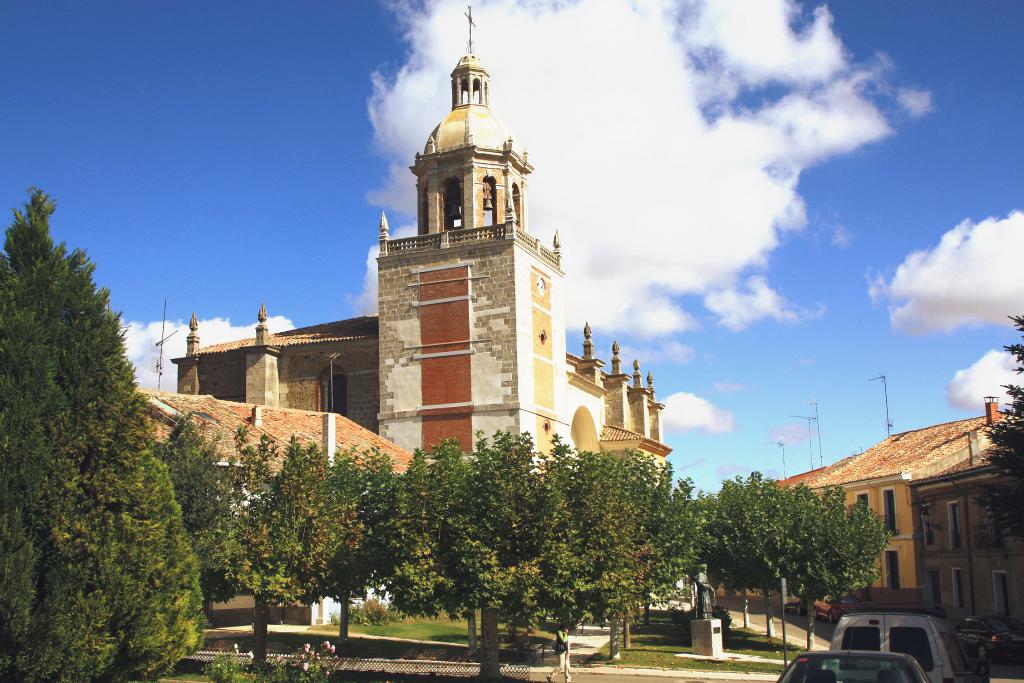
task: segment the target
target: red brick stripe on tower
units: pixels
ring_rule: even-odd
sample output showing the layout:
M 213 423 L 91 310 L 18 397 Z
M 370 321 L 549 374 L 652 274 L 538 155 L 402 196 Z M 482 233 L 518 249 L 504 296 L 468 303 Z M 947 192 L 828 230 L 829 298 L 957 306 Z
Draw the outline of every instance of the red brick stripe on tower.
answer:
M 469 270 L 467 266 L 454 267 L 419 273 L 419 313 L 421 337 L 421 403 L 422 441 L 424 448 L 430 448 L 446 438 L 455 438 L 467 452 L 472 450 L 472 382 L 471 373 L 469 299 L 470 289 Z

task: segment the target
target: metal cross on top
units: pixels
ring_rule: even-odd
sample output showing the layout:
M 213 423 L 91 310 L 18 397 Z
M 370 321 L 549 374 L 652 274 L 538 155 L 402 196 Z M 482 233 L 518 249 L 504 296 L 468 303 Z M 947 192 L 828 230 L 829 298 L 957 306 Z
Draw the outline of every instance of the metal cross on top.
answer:
M 475 25 L 472 15 L 472 9 L 471 4 L 467 6 L 468 11 L 464 14 L 468 21 L 469 40 L 468 41 L 468 53 L 473 55 L 473 45 L 472 30 Z

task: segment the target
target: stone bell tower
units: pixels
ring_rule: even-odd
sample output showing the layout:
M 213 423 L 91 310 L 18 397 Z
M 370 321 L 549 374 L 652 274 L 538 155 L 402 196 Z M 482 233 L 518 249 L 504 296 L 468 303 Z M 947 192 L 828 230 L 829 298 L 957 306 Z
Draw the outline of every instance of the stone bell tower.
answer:
M 429 447 L 450 436 L 470 451 L 477 430 L 489 435 L 498 430 L 529 431 L 542 451 L 556 432 L 567 433 L 568 426 L 559 409 L 564 403 L 566 361 L 561 258 L 557 237 L 552 251 L 529 234 L 526 176 L 532 171 L 526 153 L 490 109 L 491 77 L 474 54 L 463 56 L 451 74 L 451 111 L 431 133 L 411 169 L 417 180 L 418 236 L 391 240 L 386 219 L 382 215 L 379 238 L 380 434 L 406 448 Z

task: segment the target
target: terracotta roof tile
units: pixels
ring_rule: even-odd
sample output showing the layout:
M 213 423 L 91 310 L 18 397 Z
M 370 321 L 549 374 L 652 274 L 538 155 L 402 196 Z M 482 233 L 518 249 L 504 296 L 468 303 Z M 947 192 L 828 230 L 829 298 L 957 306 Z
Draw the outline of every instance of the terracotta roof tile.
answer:
M 617 427 L 605 425 L 602 429 L 599 441 L 607 441 L 611 442 L 624 441 L 641 440 L 645 438 L 642 434 L 625 429 Z
M 149 413 L 158 438 L 166 439 L 179 416 L 191 413 L 205 437 L 216 442 L 226 460 L 235 454 L 234 438 L 238 428 L 244 426 L 248 429 L 247 443 L 257 443 L 264 434 L 283 449 L 294 435 L 302 444 L 322 443 L 324 412 L 261 407 L 262 411 L 262 427 L 255 427 L 251 420 L 255 404 L 242 403 L 218 399 L 208 395 L 188 395 L 139 388 L 148 400 Z M 352 448 L 363 450 L 374 448 L 391 457 L 396 470 L 403 471 L 412 457 L 408 451 L 340 415 L 335 415 L 337 447 L 342 450 Z
M 269 340 L 270 345 L 279 347 L 322 342 L 352 340 L 378 337 L 378 316 L 365 316 L 356 318 L 324 323 L 290 330 L 270 335 Z M 199 348 L 199 355 L 225 352 L 256 345 L 256 339 L 254 337 Z
M 813 488 L 838 485 L 913 472 L 940 465 L 944 460 L 967 448 L 970 432 L 984 428 L 987 419 L 983 416 L 940 424 L 892 435 L 863 453 L 843 459 L 832 465 L 790 478 L 801 477 L 797 483 L 803 483 Z

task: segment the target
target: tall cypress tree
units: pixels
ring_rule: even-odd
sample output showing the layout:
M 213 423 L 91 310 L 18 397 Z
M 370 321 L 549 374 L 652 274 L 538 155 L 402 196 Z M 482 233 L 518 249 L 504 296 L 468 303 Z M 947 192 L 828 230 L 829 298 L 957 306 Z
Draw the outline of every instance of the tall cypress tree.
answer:
M 109 292 L 94 285 L 93 267 L 83 252 L 52 243 L 48 220 L 56 207 L 43 191 L 34 189 L 23 211 L 14 211 L 0 262 L 0 679 L 24 681 L 126 680 L 151 676 L 169 667 L 198 644 L 201 605 L 197 568 L 165 468 L 147 449 L 148 431 L 144 400 L 136 393 L 132 368 L 125 356 L 119 317 L 109 309 Z

